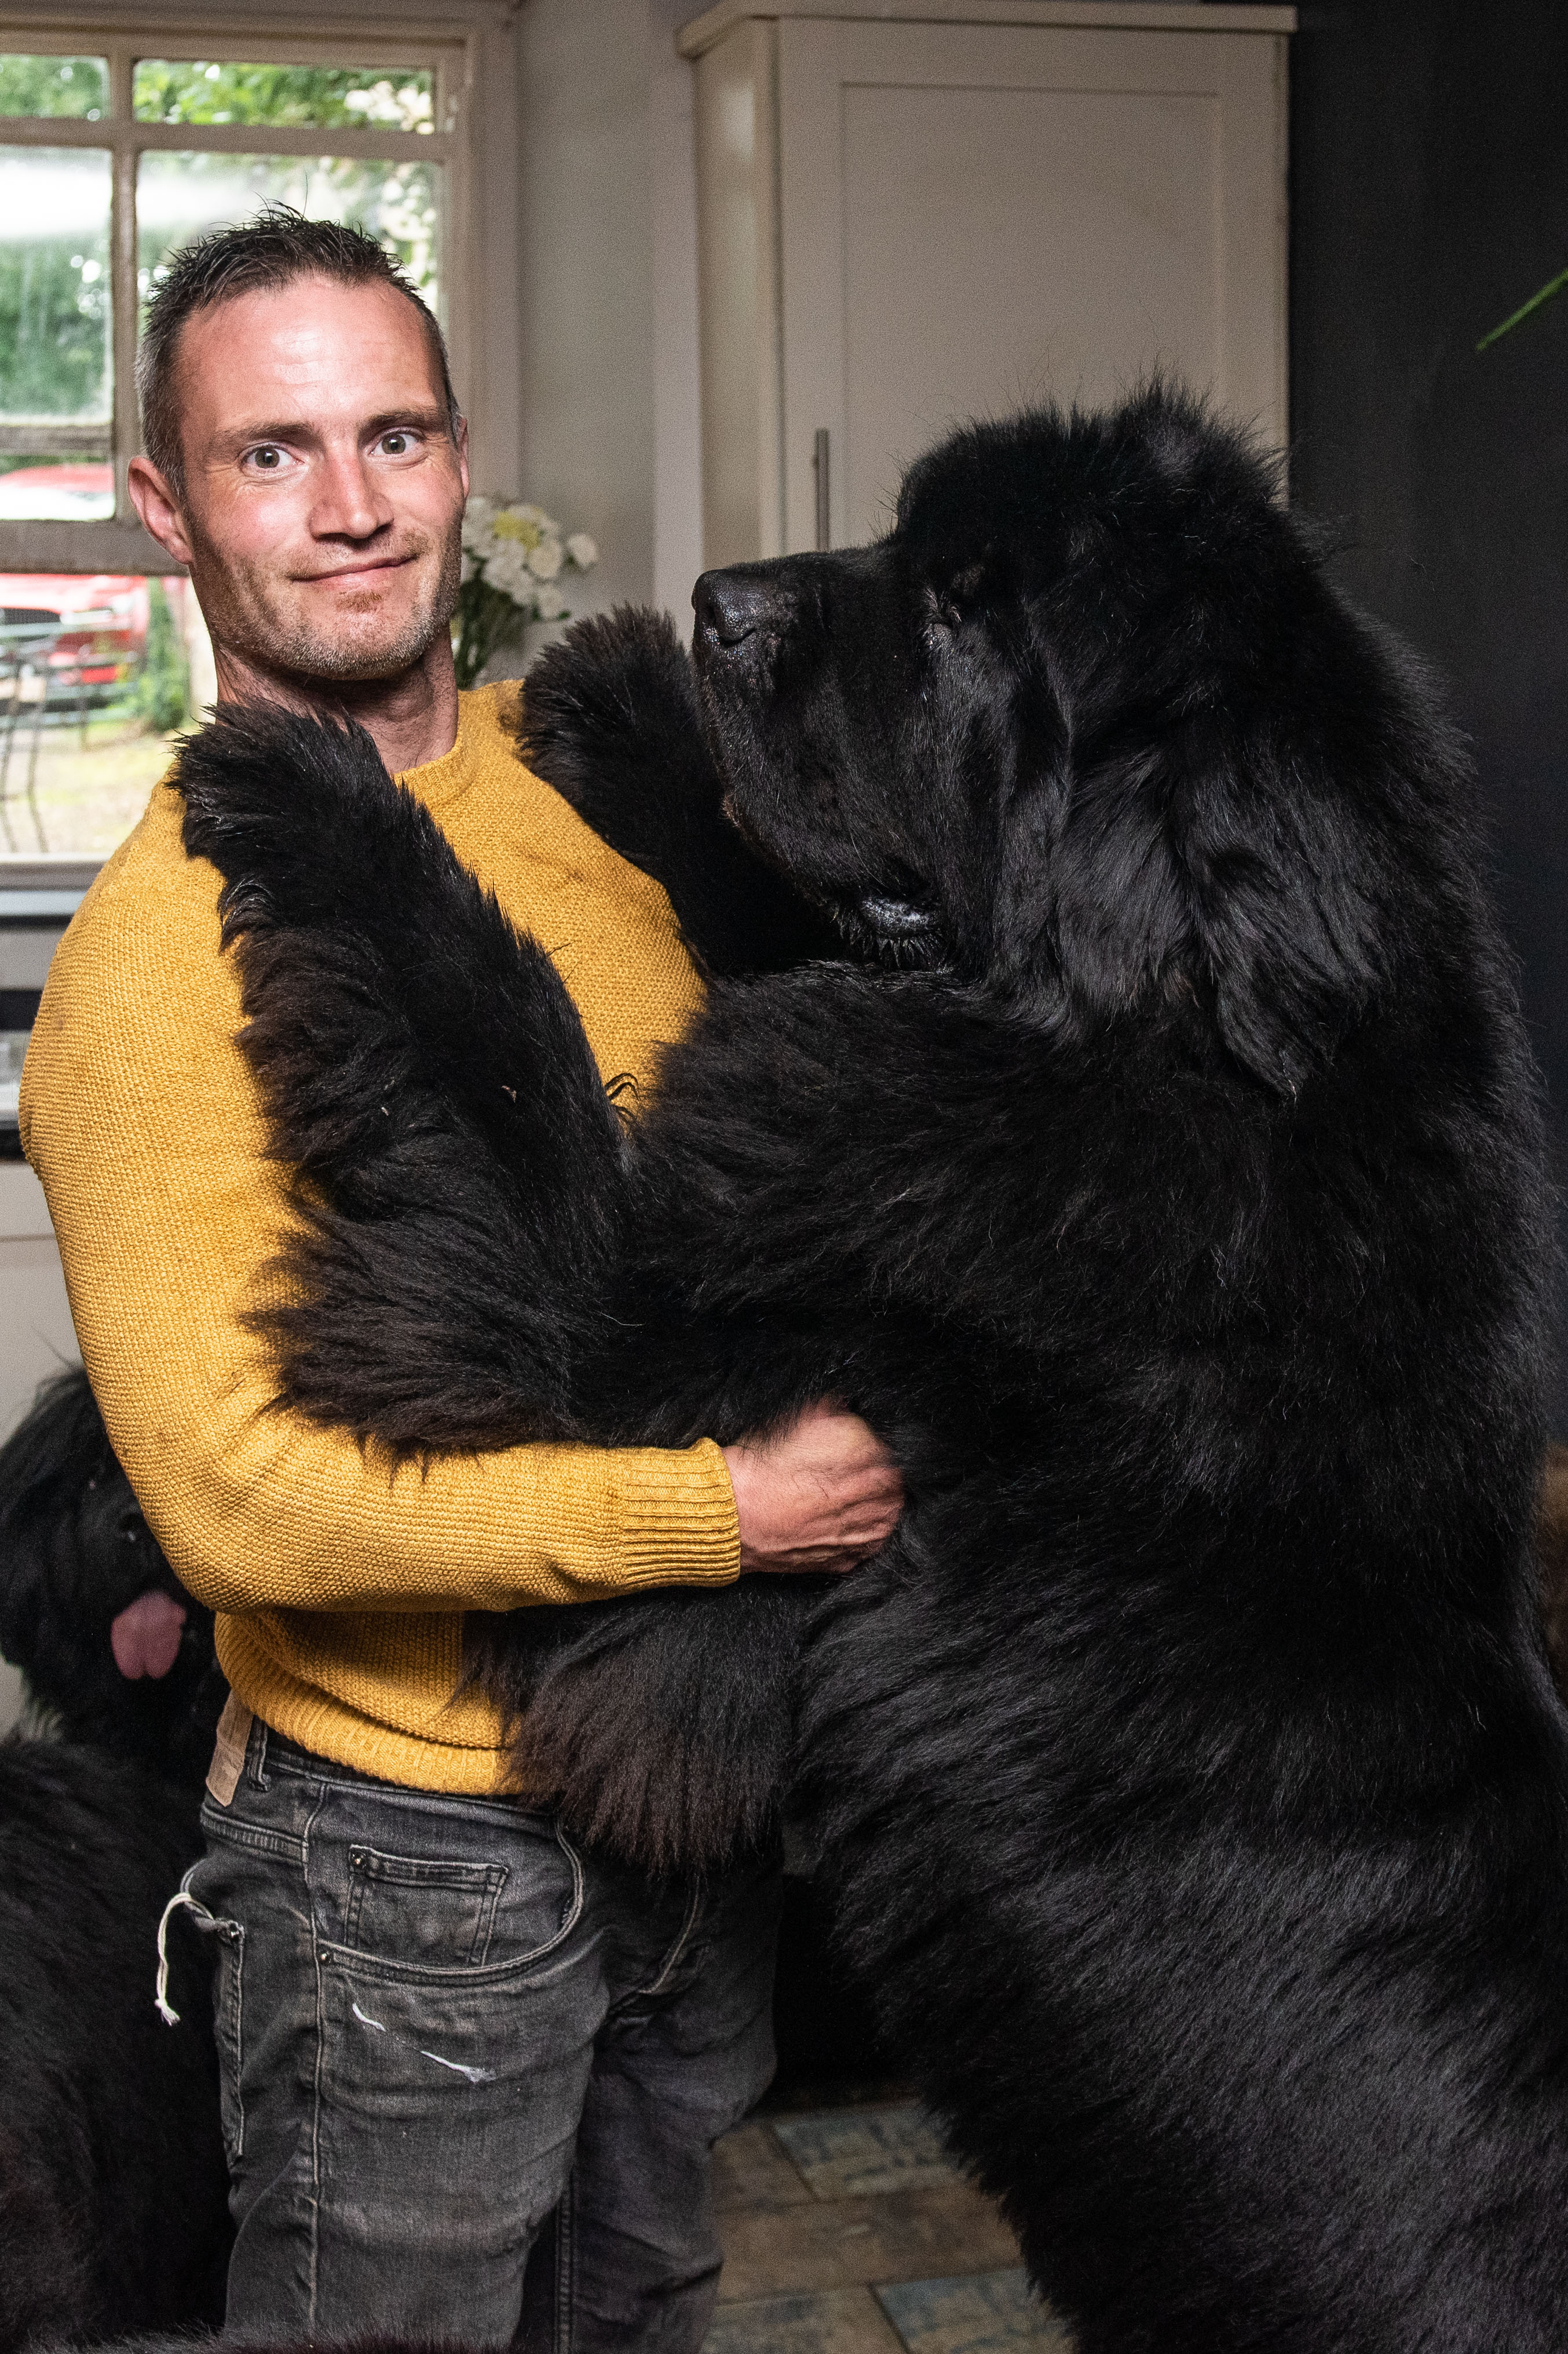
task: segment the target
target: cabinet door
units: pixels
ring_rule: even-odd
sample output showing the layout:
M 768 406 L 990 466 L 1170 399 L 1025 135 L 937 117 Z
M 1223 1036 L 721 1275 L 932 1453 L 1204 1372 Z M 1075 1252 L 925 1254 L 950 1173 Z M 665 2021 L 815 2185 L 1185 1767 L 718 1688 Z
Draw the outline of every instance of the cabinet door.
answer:
M 1282 445 L 1286 435 L 1285 39 L 1267 35 L 785 20 L 778 27 L 784 539 L 789 549 L 863 541 L 885 527 L 902 470 L 956 421 L 1012 411 L 1044 396 L 1094 406 L 1111 401 L 1159 366 Z M 816 461 L 824 431 L 830 480 L 821 519 Z

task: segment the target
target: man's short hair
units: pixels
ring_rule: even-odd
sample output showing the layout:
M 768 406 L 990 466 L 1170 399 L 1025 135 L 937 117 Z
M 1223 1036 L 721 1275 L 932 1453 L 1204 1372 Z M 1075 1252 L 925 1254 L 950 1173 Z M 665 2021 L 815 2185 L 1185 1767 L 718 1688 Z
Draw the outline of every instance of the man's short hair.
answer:
M 441 328 L 412 280 L 376 239 L 342 223 L 307 218 L 292 207 L 271 203 L 249 224 L 216 230 L 190 242 L 175 253 L 148 308 L 136 367 L 143 446 L 148 458 L 177 493 L 184 485 L 175 365 L 180 331 L 193 313 L 256 291 L 275 291 L 301 278 L 320 277 L 346 285 L 384 284 L 394 288 L 419 315 L 436 368 L 454 441 L 461 421 Z

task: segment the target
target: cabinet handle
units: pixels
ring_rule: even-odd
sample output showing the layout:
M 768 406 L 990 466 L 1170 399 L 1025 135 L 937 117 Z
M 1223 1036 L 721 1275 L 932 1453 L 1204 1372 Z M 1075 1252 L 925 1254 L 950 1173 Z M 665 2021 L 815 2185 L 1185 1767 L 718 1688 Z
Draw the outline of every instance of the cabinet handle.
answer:
M 815 481 L 815 546 L 818 551 L 827 551 L 831 546 L 830 465 L 830 433 L 828 429 L 820 428 L 815 430 L 812 463 Z

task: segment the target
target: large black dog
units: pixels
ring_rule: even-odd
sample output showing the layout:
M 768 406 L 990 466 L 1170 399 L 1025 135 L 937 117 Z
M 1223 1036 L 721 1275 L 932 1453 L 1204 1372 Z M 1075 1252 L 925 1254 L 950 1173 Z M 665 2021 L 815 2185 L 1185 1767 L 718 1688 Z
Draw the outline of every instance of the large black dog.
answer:
M 230 2237 L 216 2062 L 207 2019 L 206 1958 L 187 1931 L 174 1946 L 182 2026 L 172 2034 L 154 2010 L 157 1926 L 164 1906 L 200 1850 L 197 1797 L 226 1686 L 214 1654 L 210 1617 L 176 1581 L 112 1452 L 85 1374 L 78 1368 L 53 1377 L 0 1451 L 0 1652 L 22 1668 L 28 1698 L 61 1738 L 0 1743 L 0 2354 L 38 2341 L 220 2318 Z
M 85 1372 L 76 1366 L 43 1384 L 31 1408 L 0 1449 L 0 1655 L 22 1669 L 29 1698 L 60 1735 L 136 1758 L 195 1789 L 205 1777 L 227 1689 L 214 1649 L 213 1616 L 180 1583 L 154 1537 L 110 1442 Z
M 779 963 L 800 938 L 784 887 L 748 871 L 719 813 L 865 957 L 726 981 L 635 1121 L 612 1109 L 547 955 L 514 936 L 360 737 L 281 716 L 225 721 L 185 754 L 188 847 L 221 867 L 254 1066 L 281 1152 L 302 1171 L 291 1309 L 270 1319 L 286 1394 L 396 1453 L 550 1434 L 726 1438 L 835 1391 L 895 1441 L 911 1503 L 880 1560 L 812 1603 L 779 1582 L 491 1626 L 476 1667 L 520 1713 L 520 1755 L 592 1830 L 652 1860 L 698 1861 L 766 1819 L 804 1609 L 798 1789 L 855 1963 L 959 2148 L 1005 2201 L 1035 2274 L 1093 2354 L 1378 2354 L 1561 2349 L 1568 2320 L 1568 1726 L 1542 1661 L 1530 1543 L 1550 1230 L 1532 1077 L 1477 843 L 1466 765 L 1416 666 L 1348 610 L 1251 454 L 1161 391 L 1103 419 L 1039 415 L 961 434 L 915 468 L 880 545 L 712 575 L 698 586 L 694 680 L 656 622 L 590 624 L 530 688 L 527 727 L 541 770 L 670 894 L 714 967 Z
M 157 1930 L 163 1908 L 200 1845 L 195 1797 L 137 1764 L 84 1745 L 35 1740 L 0 1744 L 0 2352 L 131 2329 L 221 2320 L 230 2234 L 216 2062 L 207 2021 L 206 1962 L 190 1939 L 178 1949 L 176 1991 L 185 2023 L 172 2033 L 154 2009 Z

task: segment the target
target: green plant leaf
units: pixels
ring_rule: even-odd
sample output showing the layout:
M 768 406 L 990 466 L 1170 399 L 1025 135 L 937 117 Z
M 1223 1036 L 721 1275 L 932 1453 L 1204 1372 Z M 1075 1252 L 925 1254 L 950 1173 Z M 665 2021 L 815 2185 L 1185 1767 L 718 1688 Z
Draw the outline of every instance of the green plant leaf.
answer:
M 1568 269 L 1548 282 L 1513 313 L 1479 340 L 1476 346 L 1477 354 L 1482 353 L 1550 301 L 1568 284 Z

